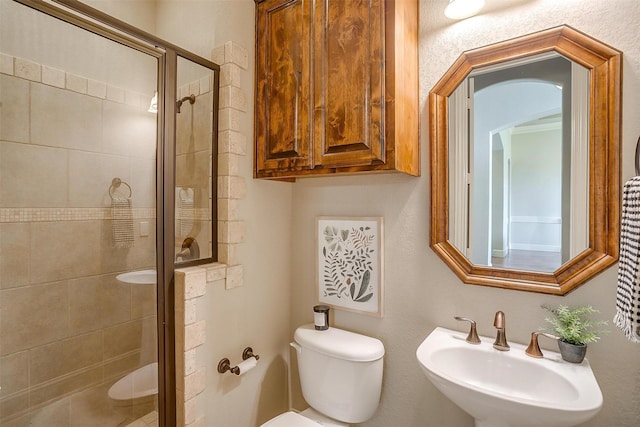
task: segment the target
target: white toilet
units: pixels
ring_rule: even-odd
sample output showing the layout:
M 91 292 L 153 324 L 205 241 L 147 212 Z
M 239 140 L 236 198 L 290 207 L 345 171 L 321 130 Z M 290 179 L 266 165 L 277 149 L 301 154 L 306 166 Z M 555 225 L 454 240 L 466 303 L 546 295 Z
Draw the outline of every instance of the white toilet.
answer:
M 130 373 L 119 380 L 109 388 L 108 393 L 112 408 L 118 413 L 130 419 L 137 419 L 157 409 L 158 379 L 158 363 L 154 362 L 138 369 Z
M 262 427 L 315 427 L 321 426 L 342 427 L 354 423 L 361 423 L 371 418 L 378 407 L 381 390 L 383 367 L 384 346 L 380 340 L 331 327 L 326 330 L 317 330 L 313 324 L 299 327 L 296 331 L 291 346 L 296 348 L 301 385 L 304 398 L 311 407 L 301 413 L 291 411 L 280 415 L 263 424 Z

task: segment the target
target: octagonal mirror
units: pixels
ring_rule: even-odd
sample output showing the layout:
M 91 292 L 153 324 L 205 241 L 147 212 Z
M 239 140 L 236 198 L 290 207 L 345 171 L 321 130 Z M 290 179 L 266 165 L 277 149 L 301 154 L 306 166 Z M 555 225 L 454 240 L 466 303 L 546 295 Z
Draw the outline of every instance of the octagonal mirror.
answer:
M 564 295 L 614 263 L 618 257 L 620 198 L 620 140 L 621 52 L 568 26 L 561 26 L 463 53 L 430 92 L 431 194 L 431 247 L 465 283 Z

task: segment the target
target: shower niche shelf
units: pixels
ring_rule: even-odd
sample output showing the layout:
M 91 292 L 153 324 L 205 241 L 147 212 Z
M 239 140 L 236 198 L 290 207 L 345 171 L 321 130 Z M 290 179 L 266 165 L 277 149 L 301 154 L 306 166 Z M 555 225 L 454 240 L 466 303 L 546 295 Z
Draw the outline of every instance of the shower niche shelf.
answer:
M 157 281 L 157 274 L 156 270 L 149 269 L 147 270 L 140 270 L 123 273 L 116 276 L 117 280 L 123 283 L 141 285 L 156 285 Z

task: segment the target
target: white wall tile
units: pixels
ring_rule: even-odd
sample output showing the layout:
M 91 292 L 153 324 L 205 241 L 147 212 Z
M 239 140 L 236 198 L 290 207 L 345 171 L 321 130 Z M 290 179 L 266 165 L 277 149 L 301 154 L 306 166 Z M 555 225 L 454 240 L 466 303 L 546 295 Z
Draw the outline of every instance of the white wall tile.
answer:
M 240 118 L 240 113 L 238 110 L 231 108 L 223 108 L 225 109 L 220 109 L 218 119 L 219 120 L 218 127 L 218 131 L 224 131 L 229 130 L 239 132 L 242 130 L 240 126 L 241 121 Z
M 100 100 L 74 92 L 44 85 L 31 85 L 31 142 L 35 144 L 73 149 L 79 149 L 96 152 L 100 150 L 102 127 L 102 104 Z
M 222 264 L 214 264 L 206 268 L 206 278 L 208 284 L 215 281 L 222 280 L 226 277 L 226 266 Z
M 120 103 L 124 103 L 125 99 L 125 93 L 124 89 L 115 86 L 109 85 L 107 85 L 107 92 L 106 99 L 116 102 Z
M 219 242 L 224 243 L 241 243 L 245 241 L 246 229 L 246 224 L 242 221 L 218 221 L 218 238 Z M 227 278 L 229 273 L 227 271 Z
M 206 292 L 206 271 L 199 269 L 185 269 L 185 279 L 184 281 L 185 285 L 185 289 L 184 293 L 185 297 L 185 300 L 196 298 L 205 294 Z
M 195 348 L 205 343 L 206 341 L 206 321 L 200 321 L 190 325 L 186 325 L 184 329 L 184 350 L 187 351 Z
M 197 363 L 197 349 L 191 349 L 184 352 L 184 362 L 185 376 L 193 373 L 196 371 Z
M 14 60 L 13 56 L 1 53 L 0 54 L 0 73 L 6 74 L 9 75 L 14 75 Z
M 196 306 L 195 299 L 191 299 L 184 302 L 184 324 L 187 325 L 195 323 L 197 316 Z
M 236 266 L 228 267 L 227 272 L 226 289 L 232 289 L 238 287 L 243 286 L 243 265 L 238 265 Z
M 103 99 L 105 99 L 107 95 L 107 87 L 106 83 L 94 80 L 88 79 L 87 91 L 88 95 Z
M 219 153 L 223 153 L 228 152 L 240 155 L 247 155 L 247 137 L 243 134 L 239 132 L 230 130 L 219 131 L 218 138 L 218 149 Z
M 248 68 L 248 51 L 243 47 L 237 43 L 230 41 L 224 44 L 225 50 L 225 55 L 226 61 L 231 63 L 236 64 L 246 71 Z
M 241 79 L 240 75 L 241 69 L 238 65 L 228 63 L 221 66 L 220 79 L 220 86 L 230 86 L 241 87 Z
M 224 198 L 241 199 L 245 197 L 247 188 L 246 187 L 246 182 L 243 177 L 235 176 L 220 176 L 218 179 L 218 198 Z
M 14 72 L 15 76 L 29 80 L 38 82 L 41 81 L 41 68 L 40 64 L 21 58 L 15 58 L 14 63 Z
M 75 92 L 83 94 L 87 94 L 87 89 L 88 83 L 87 78 L 70 73 L 66 73 L 66 88 Z
M 185 376 L 185 400 L 189 400 L 193 398 L 199 394 L 205 389 L 206 381 L 206 372 L 204 368 L 199 370 L 189 375 Z
M 66 73 L 62 70 L 42 65 L 42 83 L 52 86 L 60 88 L 64 88 L 66 83 Z
M 12 106 L 10 108 L 0 108 L 0 140 L 19 142 L 26 143 L 30 142 L 30 130 L 29 128 L 30 118 L 29 82 L 19 78 L 6 75 L 0 75 L 0 92 L 2 95 L 2 103 Z

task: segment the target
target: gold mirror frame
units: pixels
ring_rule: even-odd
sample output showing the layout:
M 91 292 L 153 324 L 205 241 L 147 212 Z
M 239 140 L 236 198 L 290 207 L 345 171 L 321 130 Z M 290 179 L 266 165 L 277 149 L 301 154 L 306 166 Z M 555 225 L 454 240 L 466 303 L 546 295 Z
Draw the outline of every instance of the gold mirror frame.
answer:
M 620 143 L 621 75 L 622 53 L 568 26 L 561 26 L 463 53 L 429 93 L 431 176 L 431 227 L 430 246 L 458 276 L 464 283 L 559 295 L 566 294 L 616 262 L 619 250 L 620 190 Z M 484 67 L 553 51 L 590 70 L 589 125 L 589 247 L 555 271 L 548 273 L 503 269 L 474 265 L 449 241 L 449 195 L 448 180 L 449 166 L 448 143 L 448 98 L 473 70 Z

